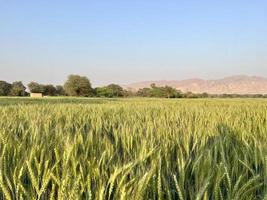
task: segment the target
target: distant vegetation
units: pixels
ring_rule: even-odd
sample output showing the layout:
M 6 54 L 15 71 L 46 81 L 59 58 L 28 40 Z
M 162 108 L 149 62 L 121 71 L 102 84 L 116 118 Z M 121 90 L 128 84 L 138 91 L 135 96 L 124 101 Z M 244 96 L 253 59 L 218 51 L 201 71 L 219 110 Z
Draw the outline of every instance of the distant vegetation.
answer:
M 106 86 L 93 88 L 90 81 L 87 77 L 83 76 L 75 75 L 69 75 L 67 80 L 63 85 L 59 85 L 55 86 L 51 84 L 41 84 L 32 81 L 27 85 L 30 93 L 41 93 L 46 96 L 66 96 L 89 97 L 105 97 L 109 98 L 118 97 L 145 97 L 168 98 L 248 98 L 267 98 L 267 94 L 255 94 L 253 95 L 249 94 L 245 95 L 237 94 L 223 94 L 217 95 L 205 93 L 198 94 L 190 92 L 181 92 L 181 91 L 169 86 L 160 87 L 153 84 L 149 87 L 139 89 L 138 91 L 134 91 L 130 89 L 127 90 L 116 84 L 111 84 Z M 0 81 L 0 96 L 29 96 L 29 94 L 26 90 L 26 88 L 21 81 L 17 81 L 12 83 L 9 83 L 5 81 Z

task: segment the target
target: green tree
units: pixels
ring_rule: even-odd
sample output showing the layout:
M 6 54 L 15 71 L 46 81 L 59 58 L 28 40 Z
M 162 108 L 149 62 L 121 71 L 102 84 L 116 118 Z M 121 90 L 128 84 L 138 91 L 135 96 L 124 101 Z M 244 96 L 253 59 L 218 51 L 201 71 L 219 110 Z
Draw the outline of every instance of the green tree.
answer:
M 26 96 L 26 94 L 27 94 L 25 90 L 26 90 L 26 88 L 21 81 L 15 81 L 17 82 L 13 82 L 11 86 L 10 93 L 11 96 Z
M 169 86 L 166 86 L 163 88 L 164 92 L 166 98 L 180 98 L 182 96 L 181 93 L 181 92 L 174 88 Z
M 125 93 L 125 92 L 121 86 L 114 84 L 110 84 L 110 85 L 102 87 L 99 87 L 95 89 L 96 96 L 101 97 L 106 97 L 110 98 L 115 97 L 123 97 Z
M 181 98 L 182 96 L 182 92 L 172 87 L 168 86 L 162 87 L 157 87 L 154 83 L 153 85 L 152 83 L 150 88 L 143 88 L 138 90 L 136 94 L 137 96 L 148 97 L 168 98 Z
M 82 96 L 86 97 L 94 95 L 93 94 L 93 90 L 91 86 L 91 84 L 88 78 L 84 76 L 74 75 L 69 75 L 67 80 L 64 85 L 64 89 L 69 96 Z
M 154 84 L 151 84 L 151 96 L 154 97 L 163 98 L 161 97 L 166 97 L 166 95 L 163 87 L 158 87 Z
M 142 97 L 150 97 L 151 95 L 151 88 L 141 88 L 137 91 L 136 95 Z
M 11 84 L 5 81 L 0 81 L 0 96 L 6 96 L 10 93 L 11 85 Z
M 98 97 L 110 97 L 110 93 L 111 93 L 107 87 L 105 86 L 103 87 L 99 87 L 95 88 L 95 95 Z
M 49 85 L 41 85 L 42 90 L 44 95 L 51 96 L 55 96 L 57 94 L 57 90 L 56 89 L 52 84 L 47 84 Z
M 56 88 L 56 92 L 57 96 L 65 96 L 66 94 L 63 86 L 59 85 L 58 85 L 54 88 Z
M 124 91 L 122 87 L 116 84 L 111 84 L 106 87 L 111 91 L 113 97 L 122 97 L 124 95 Z
M 44 91 L 44 89 L 42 85 L 36 82 L 30 82 L 28 85 L 28 87 L 31 93 L 43 93 Z

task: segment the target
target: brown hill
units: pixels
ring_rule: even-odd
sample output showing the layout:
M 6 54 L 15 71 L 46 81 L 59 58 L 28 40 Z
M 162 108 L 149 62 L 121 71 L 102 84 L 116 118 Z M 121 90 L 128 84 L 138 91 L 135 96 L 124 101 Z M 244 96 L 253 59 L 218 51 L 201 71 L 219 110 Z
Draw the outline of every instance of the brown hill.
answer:
M 223 93 L 232 94 L 267 94 L 267 78 L 260 77 L 254 76 L 244 76 L 238 75 L 240 76 L 233 76 L 215 80 L 191 79 L 184 80 L 178 81 L 172 80 L 174 81 L 165 81 L 167 80 L 159 81 L 151 81 L 139 82 L 128 85 L 124 87 L 136 90 L 140 89 L 138 88 L 150 87 L 151 84 L 154 83 L 158 86 L 164 86 L 168 85 L 173 87 L 184 92 L 190 91 L 194 93 L 201 93 L 206 92 L 210 94 L 225 94 Z

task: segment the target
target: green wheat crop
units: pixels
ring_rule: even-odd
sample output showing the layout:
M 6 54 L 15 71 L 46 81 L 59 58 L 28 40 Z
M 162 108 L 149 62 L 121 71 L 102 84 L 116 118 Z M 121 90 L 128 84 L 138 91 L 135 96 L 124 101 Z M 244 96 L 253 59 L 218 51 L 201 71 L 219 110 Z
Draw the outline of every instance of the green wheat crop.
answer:
M 98 199 L 109 200 L 115 199 L 122 200 L 162 200 L 167 199 L 190 200 L 234 200 L 267 199 L 267 101 L 256 99 L 204 99 L 196 100 L 128 99 L 103 100 L 97 99 L 49 98 L 40 100 L 12 98 L 0 98 L 0 199 L 31 199 L 44 200 L 48 199 L 71 200 L 85 199 L 90 200 Z

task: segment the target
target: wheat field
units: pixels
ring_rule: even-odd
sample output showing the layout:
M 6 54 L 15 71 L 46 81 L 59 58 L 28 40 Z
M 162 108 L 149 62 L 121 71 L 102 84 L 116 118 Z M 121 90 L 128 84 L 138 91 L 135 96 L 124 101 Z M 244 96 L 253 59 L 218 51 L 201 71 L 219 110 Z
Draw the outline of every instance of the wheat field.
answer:
M 112 100 L 104 99 L 46 98 L 42 99 L 17 98 L 0 98 L 0 199 L 14 200 L 29 199 L 44 200 L 48 199 L 71 200 L 88 199 L 107 200 L 140 200 L 144 199 L 159 200 L 167 199 L 190 200 L 233 200 L 267 199 L 267 101 L 258 99 L 187 99 L 183 100 L 151 99 L 116 99 Z

